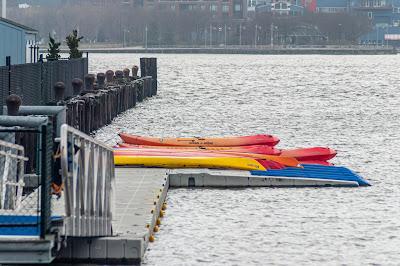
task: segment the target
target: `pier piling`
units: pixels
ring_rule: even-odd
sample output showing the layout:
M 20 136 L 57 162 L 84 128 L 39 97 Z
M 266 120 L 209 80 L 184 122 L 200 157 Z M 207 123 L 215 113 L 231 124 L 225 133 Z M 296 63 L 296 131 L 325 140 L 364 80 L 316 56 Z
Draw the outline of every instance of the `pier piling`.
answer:
M 12 94 L 6 98 L 6 102 L 8 115 L 13 116 L 17 116 L 19 111 L 19 109 L 22 103 L 22 99 L 18 95 Z

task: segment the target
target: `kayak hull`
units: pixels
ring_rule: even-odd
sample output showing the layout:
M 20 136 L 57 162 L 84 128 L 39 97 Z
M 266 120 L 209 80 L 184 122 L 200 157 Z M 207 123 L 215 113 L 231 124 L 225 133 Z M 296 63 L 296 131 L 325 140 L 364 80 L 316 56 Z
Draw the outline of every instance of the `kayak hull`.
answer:
M 175 146 L 198 147 L 227 147 L 238 146 L 259 145 L 263 145 L 274 146 L 279 143 L 279 138 L 269 135 L 238 136 L 238 137 L 210 138 L 199 138 L 195 137 L 191 138 L 161 138 L 147 137 L 123 133 L 119 133 L 120 136 L 123 141 L 130 144 L 140 145 L 157 146 Z
M 279 166 L 281 169 L 285 166 L 294 167 L 299 167 L 300 163 L 297 159 L 290 157 L 285 157 L 259 154 L 243 153 L 230 152 L 218 151 L 196 150 L 187 150 L 179 151 L 171 149 L 145 149 L 126 148 L 122 149 L 114 149 L 114 155 L 119 156 L 155 156 L 178 157 L 215 157 L 238 158 L 236 157 L 246 158 L 261 159 L 260 163 L 265 166 L 270 165 L 274 168 Z M 269 161 L 274 162 L 279 164 L 270 164 L 264 161 Z
M 285 150 L 281 150 L 281 156 L 294 157 L 301 161 L 327 161 L 335 157 L 337 153 L 335 150 L 329 148 L 321 147 L 313 147 L 311 148 L 304 148 Z
M 144 149 L 142 150 L 149 149 L 170 150 L 185 151 L 189 150 L 196 151 L 213 151 L 234 152 L 253 153 L 257 154 L 276 155 L 281 155 L 281 150 L 275 148 L 267 145 L 255 145 L 239 146 L 235 146 L 217 147 L 219 146 L 211 147 L 197 147 L 175 146 L 158 146 L 138 145 L 126 143 L 120 143 L 114 148 L 127 148 Z
M 126 165 L 146 167 L 175 168 L 208 168 L 227 169 L 250 170 L 260 170 L 265 172 L 266 168 L 256 160 L 249 158 L 239 158 L 217 157 L 177 157 L 155 156 L 132 156 L 118 155 L 114 157 L 114 162 L 116 166 Z

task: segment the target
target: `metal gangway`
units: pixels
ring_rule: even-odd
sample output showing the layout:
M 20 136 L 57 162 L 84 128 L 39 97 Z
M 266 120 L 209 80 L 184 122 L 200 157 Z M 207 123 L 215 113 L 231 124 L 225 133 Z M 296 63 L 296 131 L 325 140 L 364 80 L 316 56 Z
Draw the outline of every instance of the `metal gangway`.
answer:
M 64 110 L 54 106 L 55 111 L 39 116 L 0 116 L 0 264 L 51 263 L 67 244 L 67 240 L 78 238 L 89 238 L 110 237 L 113 233 L 112 226 L 114 199 L 114 191 L 115 175 L 112 149 L 98 141 L 67 125 L 57 126 L 61 122 L 56 120 L 60 117 L 57 113 Z

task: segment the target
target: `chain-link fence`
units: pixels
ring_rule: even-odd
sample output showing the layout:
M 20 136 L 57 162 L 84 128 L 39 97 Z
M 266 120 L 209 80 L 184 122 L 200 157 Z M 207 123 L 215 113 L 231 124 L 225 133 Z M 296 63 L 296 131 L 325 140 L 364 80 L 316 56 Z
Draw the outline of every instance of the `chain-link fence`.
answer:
M 88 74 L 88 58 L 82 58 L 80 59 L 62 60 L 41 62 L 35 63 L 15 65 L 0 67 L 0 94 L 1 106 L 5 106 L 5 100 L 9 94 L 18 94 L 22 99 L 23 105 L 45 105 L 53 101 L 55 96 L 54 94 L 53 87 L 55 83 L 61 81 L 65 83 L 66 87 L 65 95 L 66 97 L 74 95 L 71 83 L 72 79 L 79 78 L 83 80 L 85 75 Z M 0 108 L 0 114 L 2 114 L 2 108 Z
M 0 132 L 2 140 L 0 140 L 0 235 L 12 236 L 25 235 L 38 236 L 43 237 L 50 232 L 51 224 L 51 208 L 53 164 L 53 143 L 52 124 L 45 118 L 33 117 L 29 118 L 23 117 L 19 117 L 11 122 L 17 121 L 18 127 L 0 127 Z M 24 147 L 29 147 L 35 150 L 40 160 L 36 160 L 35 164 L 30 163 L 31 158 L 26 157 Z M 2 117 L 0 122 L 1 126 L 7 124 L 10 119 Z M 27 126 L 20 126 L 25 123 Z M 32 138 L 36 141 L 31 142 Z

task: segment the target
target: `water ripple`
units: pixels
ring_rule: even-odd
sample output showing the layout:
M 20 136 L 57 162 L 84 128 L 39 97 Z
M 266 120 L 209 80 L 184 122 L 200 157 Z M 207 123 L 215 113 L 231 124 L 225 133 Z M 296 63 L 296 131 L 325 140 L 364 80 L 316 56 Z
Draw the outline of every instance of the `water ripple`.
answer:
M 164 136 L 234 135 L 260 133 L 274 134 L 282 138 L 279 147 L 289 148 L 305 146 L 328 145 L 340 151 L 334 163 L 347 165 L 372 181 L 374 187 L 354 189 L 329 188 L 323 189 L 271 189 L 267 188 L 226 190 L 212 189 L 172 189 L 168 195 L 168 209 L 155 243 L 150 245 L 145 260 L 146 265 L 332 265 L 398 265 L 400 261 L 398 249 L 400 245 L 400 188 L 399 184 L 400 140 L 400 84 L 398 80 L 399 56 L 313 56 L 197 55 L 156 55 L 159 59 L 159 72 L 160 88 L 158 96 L 118 116 L 112 124 L 98 131 L 96 137 L 111 144 L 118 140 L 117 132 L 121 130 L 137 134 Z M 139 55 L 105 55 L 91 56 L 91 71 L 103 71 L 108 68 L 119 69 L 138 63 Z

